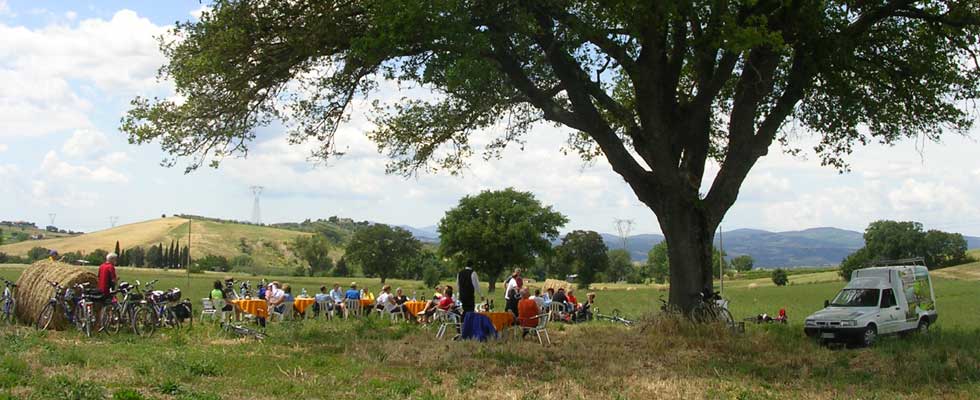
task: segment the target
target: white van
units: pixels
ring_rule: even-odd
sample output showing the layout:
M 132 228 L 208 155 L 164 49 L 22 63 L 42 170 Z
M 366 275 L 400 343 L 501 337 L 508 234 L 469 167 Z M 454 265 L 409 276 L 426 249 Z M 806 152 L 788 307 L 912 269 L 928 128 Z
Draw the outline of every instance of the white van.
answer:
M 852 279 L 838 294 L 833 301 L 825 302 L 825 308 L 807 317 L 804 328 L 806 335 L 824 342 L 837 341 L 853 341 L 868 346 L 873 345 L 879 335 L 911 333 L 917 331 L 924 334 L 938 318 L 935 306 L 935 298 L 927 267 L 920 265 L 905 266 L 890 266 L 861 269 L 852 272 Z

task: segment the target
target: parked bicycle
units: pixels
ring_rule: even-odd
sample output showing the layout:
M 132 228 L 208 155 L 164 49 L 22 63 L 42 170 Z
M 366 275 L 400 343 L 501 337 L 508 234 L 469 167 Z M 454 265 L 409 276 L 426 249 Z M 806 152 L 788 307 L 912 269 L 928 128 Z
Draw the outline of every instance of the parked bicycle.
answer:
M 13 325 L 16 322 L 15 311 L 16 304 L 14 294 L 17 285 L 14 283 L 5 279 L 0 278 L 3 280 L 4 286 L 2 300 L 0 300 L 0 320 Z
M 133 321 L 135 321 L 135 313 L 140 301 L 143 296 L 138 290 L 137 286 L 132 285 L 127 282 L 121 282 L 118 289 L 111 292 L 109 302 L 100 312 L 100 329 L 108 334 L 115 334 L 121 331 L 122 327 L 127 326 L 136 333 L 133 327 Z M 121 299 L 117 300 L 116 295 L 121 295 Z
M 57 311 L 60 309 L 68 323 L 73 325 L 81 332 L 90 337 L 95 323 L 95 318 L 93 310 L 93 305 L 98 296 L 89 290 L 88 283 L 77 284 L 70 288 L 66 288 L 55 282 L 45 281 L 55 290 L 53 295 L 39 313 L 36 323 L 36 328 L 42 330 L 48 329 Z
M 731 314 L 728 309 L 728 301 L 722 298 L 719 293 L 707 289 L 699 293 L 695 294 L 695 305 L 689 313 L 690 320 L 696 323 L 706 323 L 719 322 L 724 324 L 730 329 L 734 331 L 735 327 L 735 322 Z
M 232 333 L 241 337 L 251 337 L 257 340 L 261 340 L 265 339 L 266 335 L 261 332 L 241 325 L 222 322 L 221 325 L 223 330 L 227 332 Z
M 175 288 L 165 291 L 156 290 L 150 291 L 147 297 L 149 303 L 155 312 L 158 327 L 167 327 L 180 329 L 185 320 L 192 326 L 192 312 L 190 303 L 186 301 L 181 302 L 181 292 L 179 288 Z
M 614 309 L 610 315 L 600 314 L 597 309 L 595 314 L 595 318 L 599 320 L 603 320 L 621 323 L 628 327 L 633 325 L 635 321 L 627 319 L 623 317 L 618 309 Z

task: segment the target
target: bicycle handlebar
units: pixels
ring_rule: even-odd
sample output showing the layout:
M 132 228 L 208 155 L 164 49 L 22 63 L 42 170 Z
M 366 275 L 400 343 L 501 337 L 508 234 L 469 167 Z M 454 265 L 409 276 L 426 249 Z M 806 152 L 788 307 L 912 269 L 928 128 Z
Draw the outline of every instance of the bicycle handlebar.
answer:
M 17 287 L 19 286 L 15 283 L 2 278 L 0 278 L 1 279 L 2 279 L 5 285 L 5 286 L 12 287 Z

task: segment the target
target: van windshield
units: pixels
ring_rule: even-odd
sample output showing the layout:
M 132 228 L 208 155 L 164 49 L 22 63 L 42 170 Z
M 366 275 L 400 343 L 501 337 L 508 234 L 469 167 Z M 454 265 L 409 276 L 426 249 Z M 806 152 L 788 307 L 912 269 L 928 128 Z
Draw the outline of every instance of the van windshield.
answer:
M 879 303 L 880 291 L 879 289 L 844 289 L 837 295 L 831 304 L 832 306 L 847 307 L 877 307 Z

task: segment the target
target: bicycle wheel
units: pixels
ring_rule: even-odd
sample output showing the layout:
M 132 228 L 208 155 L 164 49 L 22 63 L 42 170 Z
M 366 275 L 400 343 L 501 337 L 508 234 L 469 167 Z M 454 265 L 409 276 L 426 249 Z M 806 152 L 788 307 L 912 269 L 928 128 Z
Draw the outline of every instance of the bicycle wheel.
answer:
M 147 306 L 143 306 L 136 309 L 133 317 L 132 326 L 133 330 L 138 336 L 145 337 L 151 336 L 154 332 L 158 323 L 158 319 L 155 312 L 152 307 Z
M 691 310 L 689 314 L 689 318 L 692 322 L 700 324 L 713 321 L 715 317 L 709 308 L 701 306 L 697 306 Z
M 735 322 L 731 314 L 728 310 L 723 308 L 719 308 L 716 312 L 716 320 L 724 324 L 733 332 L 735 331 Z
M 106 305 L 100 312 L 100 332 L 104 332 L 110 335 L 116 334 L 121 330 L 122 322 L 121 314 L 118 305 Z
M 80 331 L 84 333 L 88 337 L 92 337 L 92 328 L 94 324 L 92 308 L 91 303 L 83 303 L 79 309 L 76 317 L 78 326 Z
M 44 306 L 38 315 L 35 325 L 36 329 L 41 330 L 46 330 L 50 325 L 54 315 L 55 309 L 55 303 L 50 302 Z
M 170 327 L 179 330 L 181 327 L 181 322 L 177 317 L 177 313 L 175 312 L 174 307 L 166 306 L 163 311 L 164 321 L 165 324 Z

